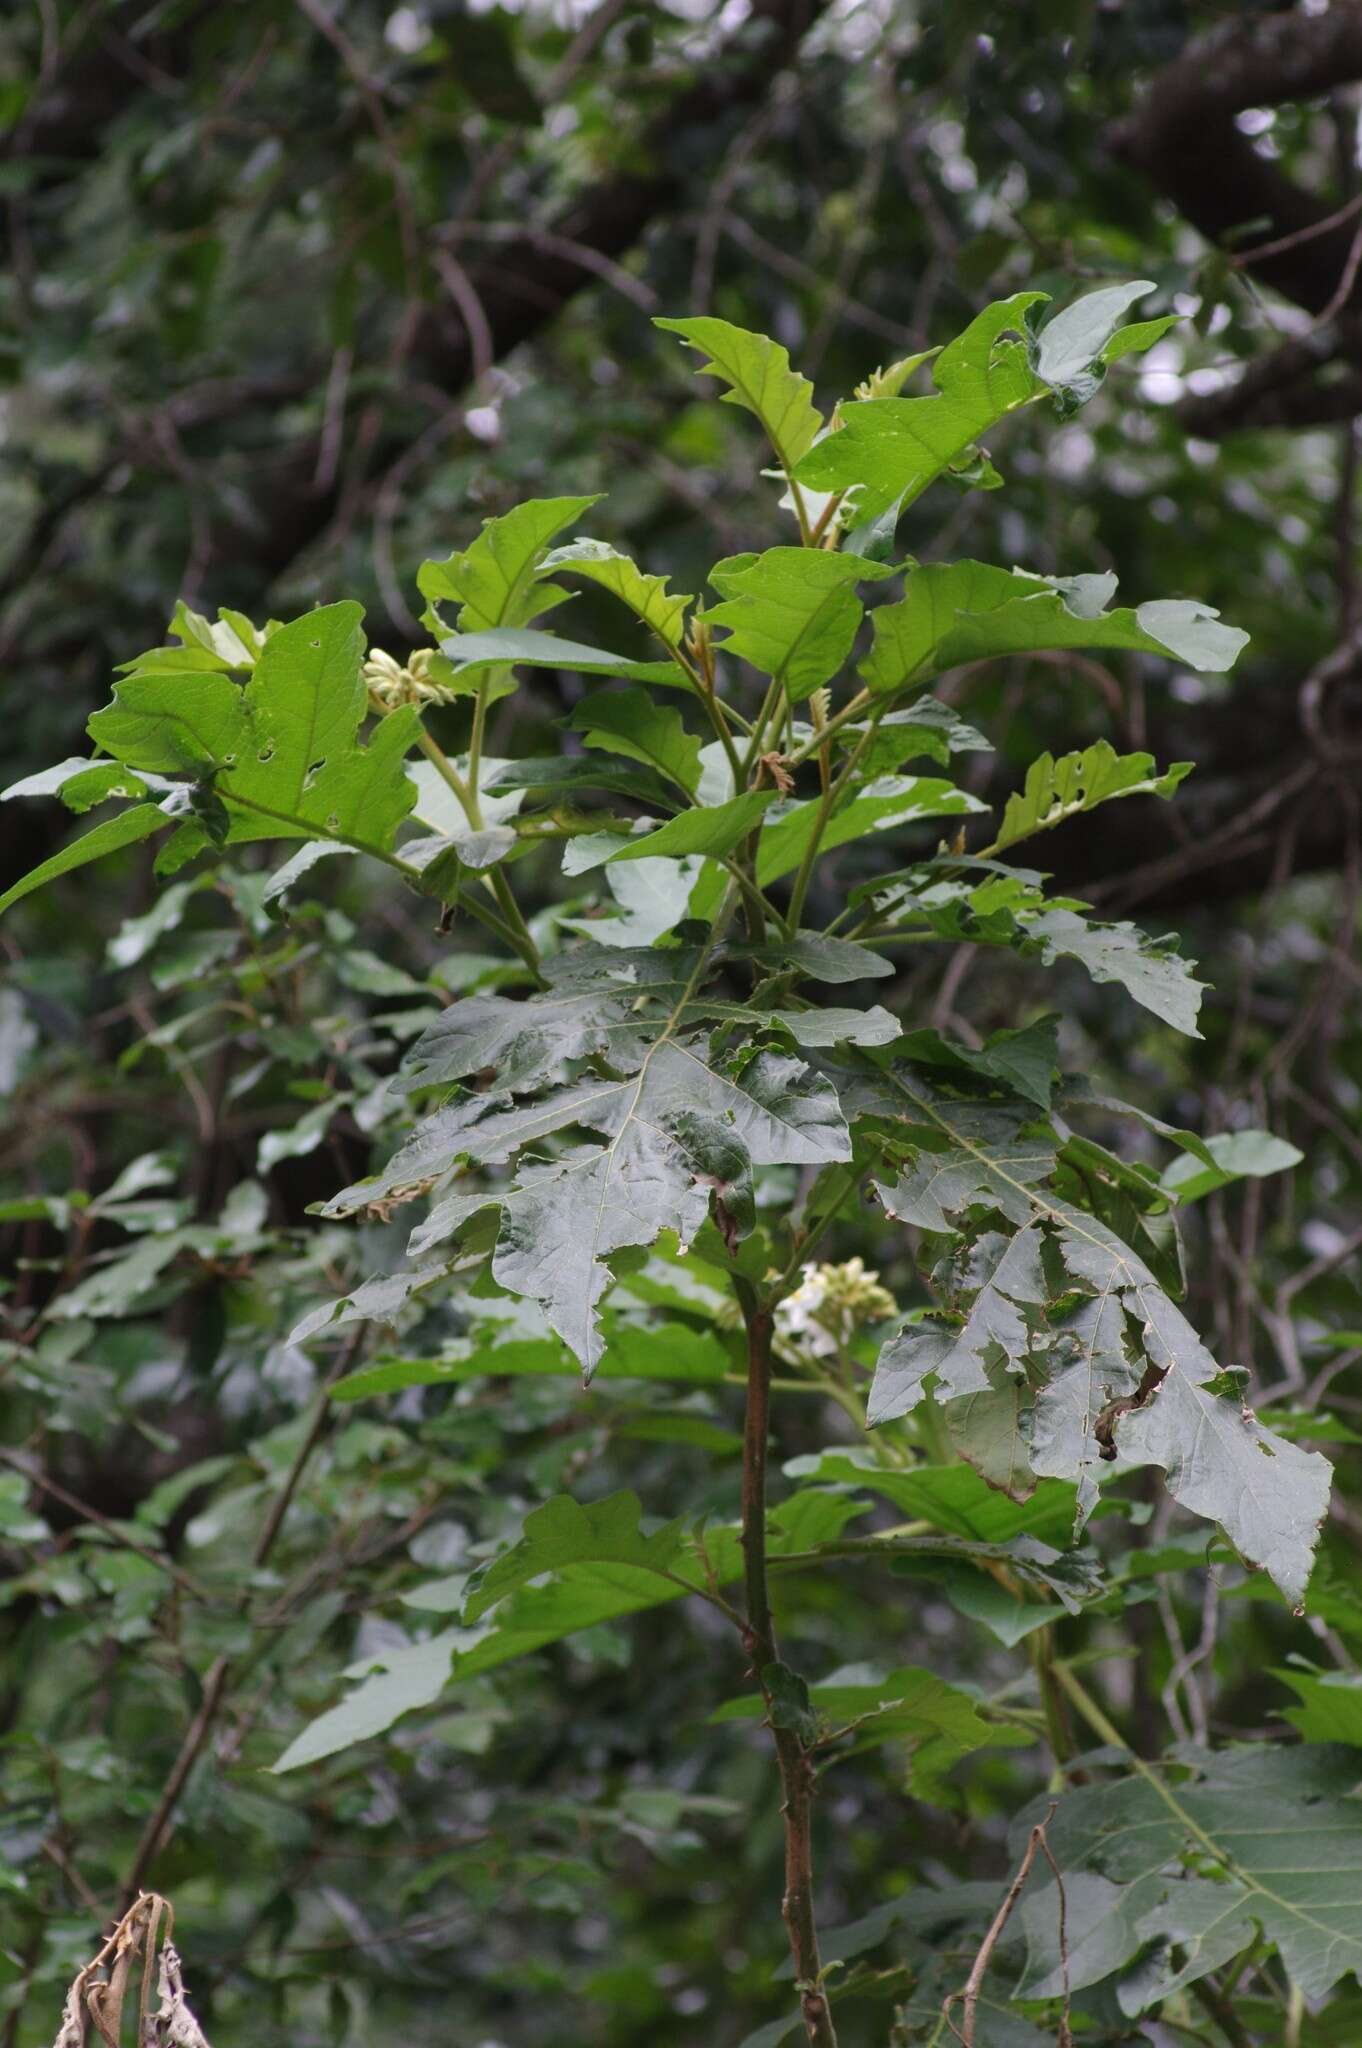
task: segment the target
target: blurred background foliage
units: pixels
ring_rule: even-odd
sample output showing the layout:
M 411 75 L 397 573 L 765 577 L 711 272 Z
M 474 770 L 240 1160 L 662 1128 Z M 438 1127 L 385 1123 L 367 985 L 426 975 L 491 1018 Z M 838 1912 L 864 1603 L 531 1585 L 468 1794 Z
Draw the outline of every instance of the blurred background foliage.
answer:
M 715 403 L 649 316 L 710 311 L 777 336 L 824 395 L 849 391 L 881 362 L 952 336 L 988 298 L 1143 274 L 1184 323 L 1069 424 L 1023 415 L 989 449 L 1009 488 L 923 499 L 900 532 L 918 558 L 965 554 L 1062 575 L 1120 565 L 1124 596 L 1203 596 L 1254 635 L 1234 679 L 1194 677 L 1142 657 L 1033 659 L 955 674 L 945 693 L 997 741 L 974 786 L 1005 790 L 1037 751 L 1107 739 L 1200 765 L 1172 810 L 1138 799 L 1052 836 L 1045 855 L 1065 888 L 1160 931 L 1175 923 L 1214 989 L 1193 1043 L 1074 978 L 1064 985 L 1061 1055 L 1179 1126 L 1270 1129 L 1303 1154 L 1295 1173 L 1210 1192 L 1189 1214 L 1191 1313 L 1284 1429 L 1324 1441 L 1341 1479 L 1309 1617 L 1293 1617 L 1148 1494 L 1125 1605 L 1057 1627 L 1136 1746 L 1285 1731 L 1286 1669 L 1356 1670 L 1362 1133 L 1356 376 L 1356 50 L 1294 46 L 1356 9 L 1185 5 L 1176 0 L 690 0 L 378 5 L 369 0 L 23 0 L 0 19 L 0 636 L 12 776 L 76 752 L 115 664 L 161 638 L 174 600 L 284 618 L 318 600 L 360 595 L 372 640 L 401 658 L 423 641 L 413 570 L 528 494 L 607 491 L 590 529 L 693 590 L 713 557 L 770 539 L 774 501 L 749 420 Z M 708 1721 L 742 1683 L 734 1650 L 685 1607 L 598 1629 L 458 1688 L 386 1736 L 296 1776 L 267 1769 L 353 1665 L 425 1633 L 419 1588 L 465 1569 L 548 1493 L 633 1487 L 655 1514 L 734 1509 L 737 1387 L 485 1378 L 341 1406 L 318 1397 L 322 1376 L 389 1349 L 425 1356 L 459 1340 L 455 1311 L 307 1351 L 284 1341 L 304 1310 L 382 1263 L 389 1241 L 306 1217 L 391 1143 L 393 1063 L 440 1002 L 487 976 L 475 933 L 439 934 L 376 875 L 319 869 L 282 920 L 253 852 L 157 893 L 141 853 L 35 898 L 0 931 L 0 1213 L 6 1250 L 0 1468 L 0 2044 L 43 2044 L 205 1709 L 210 1720 L 151 1875 L 175 1900 L 196 2005 L 214 2044 L 733 2045 L 777 2017 L 779 1825 L 762 1731 Z M 841 1766 L 819 1806 L 823 1921 L 862 1929 L 866 2001 L 847 2010 L 850 2046 L 903 2039 L 964 1972 L 1008 1866 L 1007 1820 L 1046 1780 L 1041 1750 L 1002 1749 L 927 1787 L 889 1750 Z M 1035 1704 L 1028 1653 L 963 1621 L 937 1586 L 843 1576 L 782 1582 L 782 1626 L 810 1667 L 926 1661 L 988 1694 Z M 1036 1016 L 1041 993 L 1014 962 L 929 946 L 894 985 L 893 1007 L 971 1037 Z M 1277 1981 L 1247 1974 L 1233 2014 L 1160 2031 L 1092 2007 L 1086 2039 L 1281 2039 Z M 545 675 L 495 708 L 491 753 L 552 753 L 579 682 Z M 1274 183 L 1217 245 L 1198 232 L 1226 134 Z M 59 813 L 0 809 L 0 887 L 57 844 Z M 905 1244 L 870 1218 L 854 1243 L 905 1307 L 924 1297 Z M 792 1401 L 778 1443 L 787 1460 L 844 1437 L 837 1413 Z M 1301 2042 L 1362 2039 L 1356 1993 L 1295 2021 Z M 618 643 L 615 618 L 580 596 L 573 637 Z M 569 889 L 547 853 L 538 886 L 546 918 Z M 295 1458 L 301 1474 L 269 1543 L 267 1514 Z

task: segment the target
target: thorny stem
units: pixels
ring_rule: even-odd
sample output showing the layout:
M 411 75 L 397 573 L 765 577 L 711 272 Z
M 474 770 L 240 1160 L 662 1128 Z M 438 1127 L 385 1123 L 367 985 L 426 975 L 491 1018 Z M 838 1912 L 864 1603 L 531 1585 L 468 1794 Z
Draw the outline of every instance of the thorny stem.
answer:
M 1032 1827 L 1024 1856 L 1006 1895 L 986 1933 L 962 1993 L 952 1993 L 944 2002 L 941 2013 L 963 2048 L 974 2048 L 978 2005 L 984 1979 L 994 1950 L 1025 1886 L 1038 1853 L 1044 1855 L 1056 1877 L 1061 1915 L 1060 1938 L 1061 1958 L 1066 1959 L 1063 1924 L 1063 1888 L 1046 1837 L 1046 1829 L 1056 1810 L 1053 1802 L 1043 1819 Z M 1058 2048 L 1073 2048 L 1068 2014 L 1067 1964 L 1065 1960 L 1065 2010 L 1061 2018 Z M 956 2029 L 950 2015 L 957 2002 L 963 2002 L 962 2028 Z
M 739 1278 L 735 1283 L 747 1333 L 748 1372 L 741 1499 L 741 1534 L 746 1612 L 745 1641 L 754 1674 L 765 1690 L 762 1673 L 779 1658 L 770 1601 L 766 1553 L 766 1464 L 769 1429 L 774 1307 L 759 1298 L 748 1282 Z M 815 1769 L 809 1752 L 794 1730 L 771 1726 L 783 1793 L 785 1845 L 785 1892 L 782 1906 L 809 2048 L 836 2048 L 836 2034 L 823 1983 L 813 1899 L 811 1817 Z

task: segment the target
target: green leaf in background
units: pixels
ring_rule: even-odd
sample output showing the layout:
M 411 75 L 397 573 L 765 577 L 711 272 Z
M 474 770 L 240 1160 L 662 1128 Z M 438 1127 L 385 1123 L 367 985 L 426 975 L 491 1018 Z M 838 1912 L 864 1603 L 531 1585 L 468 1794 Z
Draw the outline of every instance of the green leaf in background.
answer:
M 301 1768 L 384 1732 L 405 1714 L 433 1703 L 448 1684 L 460 1631 L 452 1631 L 427 1640 L 380 1653 L 351 1668 L 351 1675 L 364 1679 L 341 1703 L 309 1724 L 272 1766 L 280 1774 Z
M 1356 1759 L 1349 1751 L 1321 1747 L 1282 1752 L 1261 1746 L 1197 1758 L 1187 1779 L 1162 1786 L 1142 1774 L 1065 1793 L 1047 1829 L 1049 1845 L 1070 1889 L 1067 1981 L 1073 1991 L 1117 1973 L 1122 2009 L 1135 2015 L 1164 1996 L 1173 1981 L 1192 1981 L 1246 1948 L 1256 1926 L 1277 1946 L 1288 1975 L 1310 1999 L 1320 1999 L 1345 1972 L 1362 1967 L 1362 1940 L 1353 1903 L 1362 1874 L 1362 1807 L 1355 1797 Z M 1058 1950 L 1057 1894 L 1048 1872 L 1022 1899 L 1029 1955 L 1018 1993 L 1023 1999 L 1060 1996 L 1063 1973 Z M 1158 1969 L 1131 1966 L 1150 1942 L 1155 1944 Z
M 804 699 L 836 673 L 849 654 L 864 610 L 854 585 L 894 574 L 892 568 L 839 553 L 782 546 L 758 555 L 739 555 L 716 564 L 710 580 L 725 600 L 706 613 L 706 623 L 729 629 L 720 651 L 744 660 L 783 685 L 792 701 Z
M 909 1666 L 881 1674 L 865 1667 L 849 1667 L 805 1688 L 815 1725 L 844 1731 L 851 1739 L 851 1754 L 886 1743 L 903 1744 L 910 1759 L 910 1784 L 915 1796 L 941 1804 L 946 1774 L 966 1755 L 979 1748 L 991 1746 L 1026 1746 L 1032 1739 L 1025 1731 L 998 1718 L 985 1718 L 976 1699 L 926 1670 Z M 746 1694 L 724 1702 L 710 1717 L 717 1724 L 760 1719 L 763 1701 Z
M 1342 1671 L 1312 1673 L 1292 1668 L 1282 1668 L 1275 1674 L 1297 1693 L 1300 1704 L 1283 1710 L 1283 1717 L 1297 1729 L 1307 1743 L 1340 1743 L 1362 1748 L 1362 1680 L 1356 1672 Z
M 173 821 L 155 805 L 137 804 L 96 826 L 16 882 L 0 899 L 0 913 L 49 882 L 164 829 Z
M 1241 1178 L 1260 1178 L 1290 1170 L 1303 1162 L 1304 1155 L 1297 1147 L 1262 1130 L 1246 1130 L 1215 1135 L 1203 1142 L 1213 1164 L 1208 1164 L 1188 1151 L 1163 1171 L 1160 1184 L 1185 1206 Z
M 469 1342 L 435 1359 L 389 1358 L 342 1378 L 332 1389 L 332 1398 L 343 1401 L 375 1398 L 410 1387 L 449 1385 L 484 1376 L 579 1378 L 581 1366 L 560 1340 L 551 1335 L 540 1338 L 512 1338 Z M 711 1333 L 677 1322 L 646 1326 L 606 1319 L 604 1352 L 596 1373 L 601 1380 L 639 1380 L 708 1385 L 720 1383 L 731 1369 L 731 1360 L 721 1341 Z
M 547 1502 L 527 1515 L 521 1540 L 511 1549 L 475 1572 L 469 1581 L 463 1619 L 470 1626 L 499 1601 L 533 1579 L 575 1563 L 622 1564 L 668 1575 L 681 1553 L 684 1541 L 681 1520 L 672 1521 L 652 1535 L 644 1536 L 640 1524 L 641 1506 L 636 1493 L 620 1492 L 584 1507 L 565 1494 Z
M 657 318 L 653 325 L 679 335 L 686 344 L 707 358 L 700 373 L 716 377 L 730 385 L 723 402 L 739 405 L 754 414 L 763 426 L 783 468 L 791 473 L 822 427 L 822 419 L 812 402 L 812 384 L 791 369 L 788 350 L 768 338 L 713 317 Z
M 928 1521 L 934 1528 L 972 1542 L 1000 1545 L 1026 1535 L 1048 1545 L 1067 1543 L 1072 1537 L 1075 1495 L 1073 1485 L 1045 1480 L 1025 1502 L 1015 1501 L 991 1487 L 966 1463 L 921 1465 L 909 1469 L 886 1466 L 866 1447 L 830 1449 L 790 1460 L 782 1467 L 787 1477 L 870 1491 L 891 1503 L 905 1518 Z

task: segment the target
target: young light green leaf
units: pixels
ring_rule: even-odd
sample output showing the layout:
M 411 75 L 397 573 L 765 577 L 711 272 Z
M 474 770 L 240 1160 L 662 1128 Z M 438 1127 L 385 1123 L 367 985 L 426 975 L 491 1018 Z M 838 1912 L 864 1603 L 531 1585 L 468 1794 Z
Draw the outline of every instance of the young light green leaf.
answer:
M 685 811 L 650 832 L 633 837 L 607 858 L 611 865 L 657 857 L 691 855 L 723 856 L 749 837 L 776 798 L 775 790 L 749 791 L 722 804 Z M 594 730 L 589 737 L 598 737 Z
M 729 629 L 721 651 L 743 659 L 782 684 L 792 701 L 803 699 L 833 676 L 848 656 L 864 609 L 854 587 L 858 582 L 882 579 L 895 573 L 891 567 L 839 553 L 780 546 L 759 555 L 742 555 L 719 562 L 711 572 L 711 581 L 725 600 L 705 614 L 708 624 Z
M 404 757 L 414 738 L 418 715 L 409 706 L 381 720 L 366 746 L 357 738 L 368 709 L 362 672 L 361 606 L 346 602 L 321 608 L 281 628 L 267 640 L 242 697 L 250 732 L 234 763 L 215 778 L 215 790 L 229 808 L 233 841 L 271 837 L 344 838 L 387 850 L 415 801 L 416 789 L 405 772 Z
M 731 386 L 723 401 L 748 409 L 759 419 L 785 471 L 791 472 L 812 443 L 824 423 L 812 402 L 812 384 L 791 369 L 788 350 L 766 337 L 710 316 L 680 319 L 658 318 L 653 325 L 681 336 L 684 342 L 707 358 L 700 373 L 718 377 Z
M 810 448 L 797 467 L 797 481 L 823 491 L 857 490 L 855 518 L 862 526 L 912 502 L 936 477 L 965 460 L 978 438 L 1004 416 L 1040 396 L 1047 388 L 1031 366 L 1025 323 L 1030 308 L 1046 301 L 1044 293 L 1022 292 L 988 307 L 937 357 L 933 370 L 936 395 L 919 398 L 878 398 L 845 404 L 840 411 L 841 427 Z
M 607 590 L 629 608 L 640 621 L 672 648 L 679 648 L 683 639 L 685 612 L 695 600 L 689 595 L 667 591 L 668 577 L 642 572 L 634 561 L 604 541 L 580 537 L 546 554 L 537 573 L 544 575 L 570 569 Z
M 1009 797 L 998 836 L 979 856 L 990 859 L 1020 840 L 1050 829 L 1113 798 L 1146 794 L 1169 798 L 1192 768 L 1191 762 L 1175 763 L 1161 775 L 1153 773 L 1153 757 L 1143 752 L 1119 757 L 1104 739 L 1087 748 L 1056 759 L 1044 753 L 1029 767 L 1023 790 Z
M 86 727 L 95 744 L 132 769 L 168 774 L 205 775 L 224 765 L 231 767 L 250 745 L 250 725 L 241 687 L 227 673 L 155 671 L 130 675 L 115 683 L 113 705 L 92 715 Z
M 1302 1162 L 1304 1155 L 1297 1147 L 1262 1130 L 1246 1130 L 1213 1136 L 1204 1142 L 1213 1162 L 1208 1165 L 1187 1151 L 1164 1170 L 1160 1184 L 1184 1206 L 1241 1178 L 1259 1178 L 1289 1170 Z
M 652 767 L 692 797 L 701 778 L 700 741 L 686 730 L 675 706 L 659 703 L 639 687 L 618 691 L 598 690 L 575 708 L 568 723 L 583 733 L 589 746 L 596 746 Z
M 598 501 L 595 495 L 525 501 L 504 515 L 485 521 L 480 534 L 469 548 L 442 561 L 428 560 L 419 569 L 416 583 L 429 604 L 423 623 L 435 634 L 444 629 L 435 606 L 452 601 L 461 607 L 456 620 L 461 634 L 480 633 L 491 629 L 522 626 L 562 599 L 563 594 L 539 582 L 548 543 Z

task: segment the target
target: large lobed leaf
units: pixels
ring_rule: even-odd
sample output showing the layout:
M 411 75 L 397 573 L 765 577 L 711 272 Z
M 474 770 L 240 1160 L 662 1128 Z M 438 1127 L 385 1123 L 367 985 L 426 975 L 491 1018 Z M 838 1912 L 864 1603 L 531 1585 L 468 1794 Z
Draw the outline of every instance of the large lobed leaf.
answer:
M 907 575 L 904 599 L 874 611 L 874 643 L 860 671 L 868 687 L 879 696 L 919 686 L 950 667 L 987 658 L 1069 648 L 1141 651 L 1178 660 L 1197 670 L 1219 673 L 1231 668 L 1248 640 L 1247 634 L 1222 624 L 1213 609 L 1192 600 L 1153 600 L 1133 608 L 1106 609 L 1117 583 L 1113 575 L 1092 575 L 1052 580 L 966 560 L 918 567 Z
M 722 650 L 743 659 L 784 686 L 791 700 L 802 700 L 835 675 L 849 655 L 864 610 L 854 588 L 858 582 L 880 580 L 895 573 L 889 566 L 863 560 L 851 555 L 780 546 L 762 553 L 727 558 L 711 570 L 711 581 L 725 600 L 705 614 L 709 624 L 729 629 Z
M 934 359 L 934 397 L 876 397 L 842 406 L 838 429 L 817 442 L 797 465 L 797 481 L 823 492 L 856 491 L 854 519 L 863 528 L 908 505 L 940 475 L 968 463 L 981 436 L 1010 413 L 1051 391 L 1066 404 L 1090 397 L 1106 364 L 1136 347 L 1148 347 L 1168 323 L 1142 323 L 1138 329 L 1120 329 L 1120 316 L 1132 300 L 1155 287 L 1145 281 L 1088 295 L 1054 319 L 1036 342 L 1028 322 L 1033 309 L 1047 300 L 1046 293 L 1023 291 L 987 307 Z
M 1362 1931 L 1355 1902 L 1362 1891 L 1362 1815 L 1355 1753 L 1325 1746 L 1280 1750 L 1264 1745 L 1195 1759 L 1186 1778 L 1140 1774 L 1076 1790 L 1062 1797 L 1046 1832 L 1051 1853 L 1065 1876 L 1068 1983 L 1074 1991 L 1111 1978 L 1122 2011 L 1135 2016 L 1243 1952 L 1259 1930 L 1277 1947 L 1288 1975 L 1311 2000 L 1323 1997 L 1347 1971 L 1362 1972 Z M 1058 1899 L 1053 1879 L 1039 1873 L 1022 1904 L 1029 1953 L 1017 1996 L 1034 1999 L 1062 1996 L 1065 1975 L 1058 1949 Z M 1022 1817 L 1014 1839 L 1022 1841 L 1030 1816 Z
M 1290 1601 L 1303 1599 L 1329 1491 L 1327 1460 L 1265 1428 L 1251 1413 L 1146 1263 L 1101 1217 L 1073 1206 L 1053 1186 L 1057 1155 L 1054 1139 L 1031 1106 L 953 1102 L 908 1069 L 893 1069 L 861 1100 L 877 1115 L 888 1115 L 895 1097 L 930 1133 L 897 1183 L 878 1189 L 887 1213 L 931 1231 L 973 1239 L 972 1260 L 953 1270 L 951 1324 L 910 1323 L 882 1349 L 870 1395 L 869 1420 L 875 1424 L 912 1411 L 931 1389 L 951 1410 L 961 1451 L 987 1473 L 1010 1472 L 1009 1488 L 1024 1491 L 1038 1475 L 1075 1481 L 1080 1523 L 1096 1504 L 1098 1471 L 1113 1460 L 1163 1469 L 1171 1496 L 1192 1513 L 1219 1523 L 1248 1562 L 1263 1567 Z M 1073 1291 L 1060 1294 L 1051 1317 L 1043 1252 L 1046 1243 L 1063 1264 Z
M 764 336 L 732 325 L 720 318 L 657 318 L 653 324 L 676 335 L 706 358 L 700 372 L 716 377 L 729 385 L 723 402 L 739 405 L 754 414 L 763 426 L 784 469 L 792 472 L 819 432 L 823 422 L 812 402 L 812 384 L 792 370 L 787 349 Z

